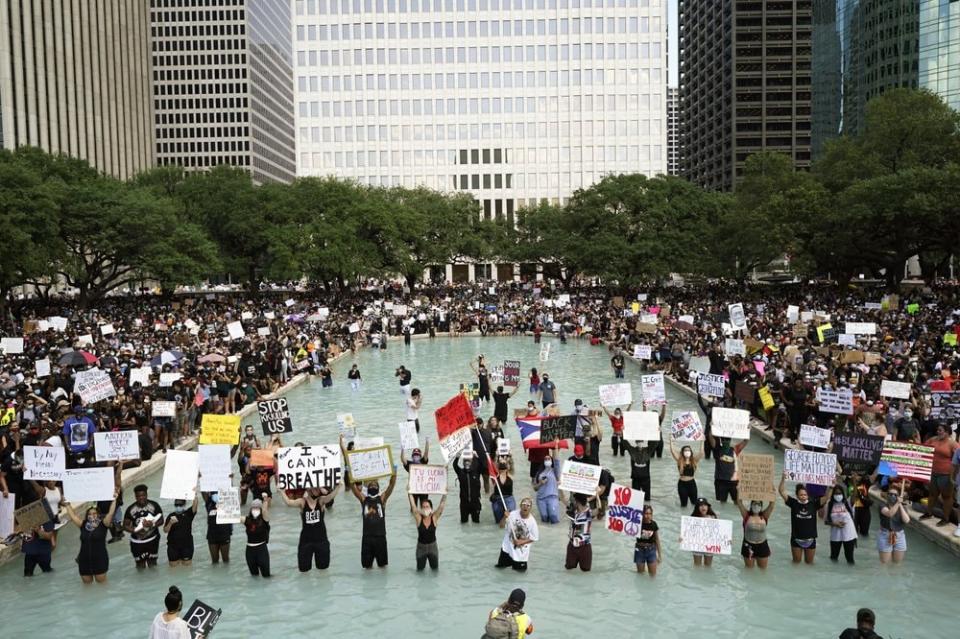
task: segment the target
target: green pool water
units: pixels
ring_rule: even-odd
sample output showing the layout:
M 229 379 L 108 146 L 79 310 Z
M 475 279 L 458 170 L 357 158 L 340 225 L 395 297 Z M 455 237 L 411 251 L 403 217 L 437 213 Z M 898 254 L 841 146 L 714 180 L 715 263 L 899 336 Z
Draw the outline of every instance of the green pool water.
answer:
M 206 522 L 201 515 L 193 525 L 197 550 L 192 568 L 168 568 L 162 543 L 160 567 L 137 573 L 125 541 L 108 546 L 112 562 L 107 586 L 82 586 L 74 564 L 80 532 L 71 524 L 61 530 L 52 573 L 24 579 L 20 560 L 1 568 L 3 637 L 19 637 L 42 631 L 62 637 L 145 637 L 169 585 L 178 584 L 188 605 L 195 597 L 224 610 L 213 637 L 433 637 L 474 639 L 482 634 L 486 613 L 516 587 L 524 587 L 538 637 L 834 637 L 853 620 L 857 607 L 868 606 L 877 610 L 882 637 L 948 637 L 956 635 L 956 587 L 960 576 L 955 559 L 909 531 L 906 564 L 886 567 L 878 562 L 874 536 L 860 543 L 856 566 L 829 562 L 829 535 L 821 523 L 816 565 L 793 566 L 789 557 L 789 513 L 781 504 L 774 513 L 768 532 L 773 555 L 767 572 L 744 570 L 738 552 L 742 538 L 738 512 L 732 504 L 715 505 L 719 517 L 734 520 L 734 555 L 715 558 L 712 569 L 696 568 L 677 542 L 682 512 L 676 494 L 677 466 L 666 456 L 653 461 L 652 502 L 663 539 L 664 562 L 656 579 L 636 574 L 632 561 L 633 540 L 607 532 L 600 521 L 593 528 L 593 572 L 565 571 L 566 525 L 543 526 L 526 574 L 494 569 L 502 537 L 485 500 L 481 525 L 459 523 L 456 487 L 451 473 L 451 501 L 438 529 L 440 571 L 415 572 L 416 532 L 402 491 L 407 477 L 401 468 L 397 492 L 386 508 L 390 567 L 365 571 L 360 566 L 360 510 L 355 498 L 341 495 L 326 520 L 333 550 L 330 569 L 299 574 L 296 567 L 296 548 L 300 527 L 298 513 L 276 501 L 273 514 L 270 548 L 274 576 L 268 580 L 250 577 L 243 560 L 244 534 L 237 526 L 230 565 L 211 566 L 205 543 Z M 433 432 L 432 411 L 456 393 L 459 383 L 475 381 L 468 363 L 482 352 L 493 363 L 519 358 L 524 376 L 532 365 L 550 373 L 558 387 L 560 404 L 569 411 L 577 397 L 596 407 L 598 384 L 614 382 L 607 349 L 579 341 L 553 345 L 549 363 L 537 362 L 539 347 L 529 338 L 463 338 L 414 341 L 409 347 L 392 341 L 386 351 L 365 350 L 336 362 L 333 388 L 322 388 L 318 380 L 288 393 L 295 431 L 284 443 L 332 444 L 337 439 L 336 413 L 352 412 L 363 436 L 382 436 L 399 451 L 398 421 L 404 420 L 404 406 L 394 371 L 401 362 L 413 371 L 413 384 L 424 393 L 421 436 Z M 606 440 L 600 458 L 620 482 L 629 484 L 628 457 L 612 457 Z M 696 407 L 692 397 L 667 385 L 668 412 Z M 706 460 L 697 472 L 701 494 L 713 499 L 712 461 Z M 532 494 L 525 460 L 517 466 L 515 494 Z M 354 361 L 364 377 L 360 391 L 352 391 L 345 374 Z M 627 378 L 639 398 L 639 368 L 628 364 Z M 511 402 L 511 408 L 523 406 L 528 396 L 525 384 Z M 147 480 L 153 497 L 158 498 L 160 473 Z M 506 428 L 517 450 L 520 437 L 513 422 Z M 747 451 L 770 452 L 770 447 L 756 440 Z M 159 500 L 166 512 L 173 503 Z

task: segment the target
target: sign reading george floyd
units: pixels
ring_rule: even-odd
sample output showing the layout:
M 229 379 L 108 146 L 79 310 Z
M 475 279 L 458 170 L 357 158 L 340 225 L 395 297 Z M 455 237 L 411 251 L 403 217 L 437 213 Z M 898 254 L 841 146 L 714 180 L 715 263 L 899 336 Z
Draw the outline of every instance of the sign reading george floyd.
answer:
M 545 417 L 540 420 L 540 444 L 573 438 L 576 432 L 577 415 L 568 415 L 566 416 L 559 416 Z
M 257 408 L 262 428 L 264 435 L 268 435 L 292 432 L 292 422 L 290 417 L 288 399 L 284 397 L 270 399 L 257 402 Z
M 830 486 L 834 484 L 836 473 L 836 455 L 831 453 L 824 453 L 800 450 L 786 449 L 784 453 L 784 470 L 790 480 L 800 483 Z
M 722 375 L 718 375 L 703 373 L 698 376 L 697 381 L 698 393 L 701 395 L 722 398 L 725 394 L 726 380 Z
M 338 447 L 329 445 L 305 446 L 279 448 L 277 459 L 277 485 L 281 490 L 333 488 L 342 481 L 342 455 Z

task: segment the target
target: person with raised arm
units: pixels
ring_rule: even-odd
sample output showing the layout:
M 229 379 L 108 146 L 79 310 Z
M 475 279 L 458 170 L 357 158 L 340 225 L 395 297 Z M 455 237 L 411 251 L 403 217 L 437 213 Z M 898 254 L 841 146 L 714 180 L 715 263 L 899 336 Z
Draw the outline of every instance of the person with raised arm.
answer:
M 788 495 L 785 489 L 786 471 L 784 471 L 779 484 L 778 491 L 787 506 L 791 511 L 791 539 L 790 543 L 793 563 L 798 563 L 802 560 L 807 564 L 813 564 L 816 552 L 817 538 L 817 511 L 824 506 L 829 498 L 829 492 L 818 499 L 811 500 L 805 484 L 797 484 L 795 488 L 795 497 Z
M 116 506 L 116 498 L 119 494 L 119 489 L 115 487 L 114 492 L 114 500 L 110 502 L 110 506 L 106 514 L 102 518 L 96 506 L 92 506 L 86 510 L 84 519 L 80 518 L 69 502 L 62 502 L 69 518 L 80 530 L 80 549 L 76 559 L 81 580 L 85 584 L 89 584 L 95 581 L 99 583 L 106 583 L 109 566 L 109 557 L 106 546 L 106 538 L 108 530 L 108 522 L 112 521 L 113 516 Z
M 279 493 L 285 504 L 299 509 L 301 521 L 301 529 L 298 545 L 298 568 L 300 572 L 308 572 L 311 568 L 311 563 L 315 564 L 317 569 L 323 570 L 328 568 L 330 563 L 330 545 L 324 519 L 327 505 L 333 501 L 340 487 L 340 481 L 332 489 L 311 487 L 305 491 L 302 497 L 293 499 L 287 496 L 286 491 L 281 490 Z
M 774 499 L 764 509 L 763 502 L 754 500 L 750 502 L 749 507 L 745 506 L 743 501 L 739 500 L 737 504 L 743 520 L 744 537 L 741 549 L 741 554 L 746 568 L 752 568 L 756 566 L 762 569 L 766 569 L 771 553 L 767 538 L 767 528 L 770 517 L 775 507 Z
M 361 504 L 362 527 L 361 548 L 361 566 L 366 569 L 372 568 L 375 560 L 379 568 L 385 568 L 388 564 L 388 550 L 385 521 L 385 509 L 387 502 L 395 487 L 397 476 L 395 464 L 388 485 L 385 491 L 381 494 L 378 480 L 372 479 L 366 482 L 366 495 L 360 488 L 361 482 L 352 482 L 351 491 Z
M 684 445 L 678 453 L 675 448 L 672 437 L 669 444 L 669 450 L 677 465 L 679 476 L 677 487 L 681 507 L 686 508 L 688 503 L 695 503 L 698 498 L 698 488 L 695 475 L 699 463 L 703 458 L 702 442 L 698 443 L 701 449 L 695 453 L 690 445 Z
M 432 570 L 437 570 L 439 557 L 436 535 L 436 529 L 445 507 L 447 495 L 442 495 L 438 508 L 434 511 L 432 502 L 428 496 L 418 502 L 413 494 L 408 494 L 408 499 L 412 515 L 417 528 L 416 567 L 418 572 L 423 570 L 428 562 Z

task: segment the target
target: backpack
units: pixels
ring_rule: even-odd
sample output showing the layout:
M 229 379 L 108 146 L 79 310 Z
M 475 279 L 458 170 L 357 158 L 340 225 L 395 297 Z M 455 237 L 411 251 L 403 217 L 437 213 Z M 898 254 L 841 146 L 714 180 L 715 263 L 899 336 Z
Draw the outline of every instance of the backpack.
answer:
M 494 617 L 489 619 L 485 626 L 485 631 L 481 639 L 514 639 L 518 636 L 519 630 L 518 624 L 514 613 L 506 612 L 502 610 L 498 610 L 498 614 Z

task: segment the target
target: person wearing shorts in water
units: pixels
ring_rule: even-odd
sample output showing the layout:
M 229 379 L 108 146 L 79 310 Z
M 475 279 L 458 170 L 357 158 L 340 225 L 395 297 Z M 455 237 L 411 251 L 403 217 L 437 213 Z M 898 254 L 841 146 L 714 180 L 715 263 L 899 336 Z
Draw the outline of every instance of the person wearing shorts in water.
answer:
M 130 543 L 130 549 L 138 569 L 149 567 L 155 567 L 157 563 L 160 538 L 160 531 L 164 523 L 162 508 L 155 501 L 148 499 L 148 490 L 146 485 L 140 484 L 134 488 L 135 502 L 128 507 L 124 516 L 124 529 L 131 534 Z

